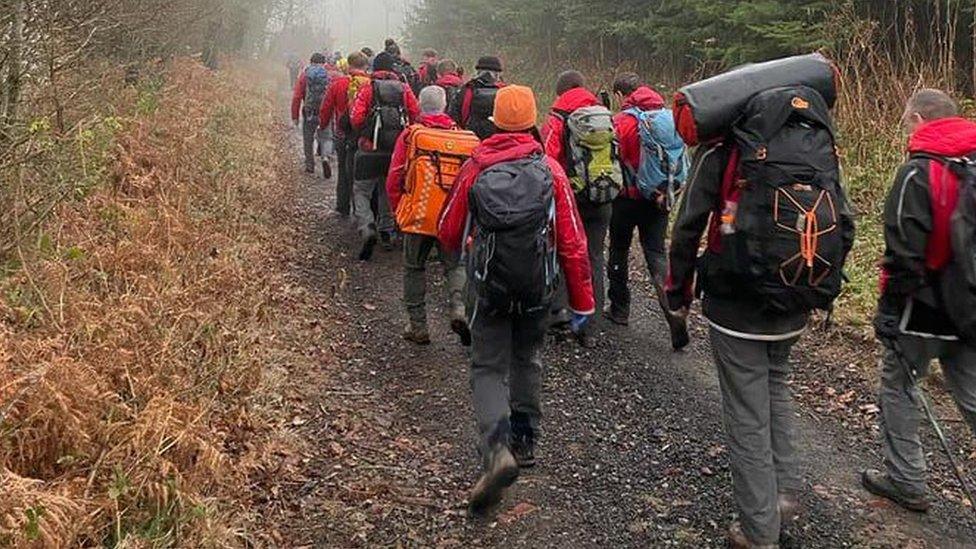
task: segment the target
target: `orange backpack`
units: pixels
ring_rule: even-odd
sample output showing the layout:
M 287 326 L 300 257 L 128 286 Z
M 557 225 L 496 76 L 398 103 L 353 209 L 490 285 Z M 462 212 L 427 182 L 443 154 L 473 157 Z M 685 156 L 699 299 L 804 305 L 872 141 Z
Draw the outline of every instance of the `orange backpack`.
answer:
M 480 139 L 471 131 L 430 128 L 415 124 L 411 129 L 407 154 L 408 164 L 403 193 L 396 214 L 397 223 L 401 232 L 436 236 L 438 220 L 444 203 L 462 164 L 470 157 Z

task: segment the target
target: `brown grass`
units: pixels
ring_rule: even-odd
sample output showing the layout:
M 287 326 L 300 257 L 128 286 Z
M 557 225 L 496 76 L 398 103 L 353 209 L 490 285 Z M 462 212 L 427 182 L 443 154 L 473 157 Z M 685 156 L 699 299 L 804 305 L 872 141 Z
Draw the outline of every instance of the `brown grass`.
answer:
M 247 474 L 267 460 L 264 445 L 270 436 L 259 401 L 271 388 L 262 378 L 262 361 L 257 345 L 268 337 L 270 277 L 262 275 L 270 262 L 268 208 L 275 198 L 272 96 L 258 86 L 265 80 L 240 67 L 213 74 L 187 59 L 167 68 L 155 90 L 125 90 L 117 77 L 104 179 L 80 199 L 60 203 L 40 228 L 37 238 L 27 238 L 10 254 L 6 278 L 0 278 L 0 494 L 0 546 L 235 546 L 245 544 Z

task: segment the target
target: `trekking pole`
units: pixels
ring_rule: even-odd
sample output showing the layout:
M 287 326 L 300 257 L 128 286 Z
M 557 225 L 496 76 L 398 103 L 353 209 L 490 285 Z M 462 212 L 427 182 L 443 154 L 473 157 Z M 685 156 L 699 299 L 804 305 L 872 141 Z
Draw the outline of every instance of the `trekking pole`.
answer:
M 930 421 L 944 451 L 949 460 L 955 475 L 970 503 L 970 507 L 976 515 L 976 501 L 973 491 L 952 451 L 944 432 L 933 411 L 924 391 L 917 381 L 917 371 L 904 354 L 899 343 L 894 339 L 889 339 L 886 346 L 895 354 L 896 358 L 908 375 L 909 382 L 918 389 L 917 395 L 925 414 Z M 915 397 L 907 387 L 906 392 L 911 400 L 915 400 Z

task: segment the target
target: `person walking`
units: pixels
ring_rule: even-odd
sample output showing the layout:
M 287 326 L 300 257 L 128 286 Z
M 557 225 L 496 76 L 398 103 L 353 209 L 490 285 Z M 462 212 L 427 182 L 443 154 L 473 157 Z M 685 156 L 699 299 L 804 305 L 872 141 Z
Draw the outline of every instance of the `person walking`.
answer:
M 346 74 L 336 79 L 331 83 L 323 101 L 319 116 L 320 128 L 331 121 L 335 130 L 335 137 L 337 161 L 336 212 L 343 217 L 348 217 L 351 212 L 351 207 L 353 176 L 352 172 L 353 160 L 357 145 L 357 134 L 352 127 L 350 119 L 350 107 L 360 89 L 370 84 L 370 78 L 366 72 L 368 61 L 365 55 L 360 52 L 354 52 L 348 56 Z
M 445 113 L 446 97 L 444 88 L 434 85 L 423 88 L 419 96 L 420 115 L 416 123 L 403 131 L 397 139 L 386 184 L 386 192 L 403 236 L 403 299 L 409 322 L 403 334 L 404 339 L 419 345 L 430 344 L 426 307 L 426 269 L 431 251 L 439 244 L 437 238 L 437 223 L 440 212 L 459 168 L 478 144 L 477 136 L 470 132 L 459 130 L 455 122 Z M 471 345 L 465 310 L 463 292 L 465 280 L 464 270 L 459 267 L 457 253 L 440 246 L 439 252 L 447 282 L 449 317 L 452 329 L 460 338 L 463 345 Z
M 842 186 L 831 118 L 826 101 L 813 88 L 798 86 L 759 91 L 743 108 L 736 125 L 724 138 L 698 148 L 691 163 L 693 168 L 672 230 L 666 291 L 671 315 L 686 317 L 694 295 L 702 293 L 702 311 L 709 325 L 709 337 L 718 375 L 738 520 L 729 527 L 729 542 L 735 548 L 777 548 L 782 526 L 798 513 L 801 484 L 795 440 L 792 396 L 788 383 L 790 351 L 806 327 L 811 308 L 829 309 L 840 291 L 843 266 L 854 239 L 853 218 Z M 699 258 L 699 243 L 706 230 L 709 238 L 705 253 Z
M 498 91 L 492 117 L 500 132 L 483 141 L 459 174 L 440 220 L 439 237 L 445 248 L 464 251 L 474 304 L 470 324 L 472 339 L 470 376 L 484 471 L 469 495 L 469 511 L 480 515 L 499 501 L 505 489 L 517 479 L 520 468 L 535 465 L 535 444 L 539 434 L 542 355 L 549 305 L 557 274 L 556 261 L 562 265 L 576 328 L 582 328 L 595 310 L 585 236 L 568 180 L 559 164 L 545 155 L 535 130 L 537 111 L 533 90 L 523 86 L 508 86 Z
M 395 226 L 386 195 L 385 183 L 396 139 L 405 128 L 416 120 L 419 114 L 419 105 L 411 89 L 393 71 L 394 59 L 388 52 L 381 52 L 374 60 L 374 70 L 370 84 L 359 90 L 351 109 L 350 119 L 352 127 L 359 135 L 354 167 L 353 201 L 356 223 L 361 239 L 359 259 L 365 261 L 370 259 L 377 241 L 381 239 L 385 249 L 391 250 Z M 377 209 L 375 213 L 371 207 L 376 196 Z
M 291 106 L 291 113 L 293 124 L 298 128 L 300 115 L 303 134 L 303 148 L 306 173 L 315 173 L 315 156 L 321 156 L 321 152 L 318 148 L 322 135 L 319 131 L 319 116 L 321 104 L 329 85 L 329 77 L 325 65 L 326 60 L 324 54 L 316 53 L 311 56 L 310 63 L 300 75 L 294 89 Z
M 932 359 L 940 361 L 947 388 L 971 432 L 976 436 L 976 346 L 963 339 L 956 310 L 947 307 L 951 300 L 963 301 L 971 291 L 958 273 L 950 273 L 955 257 L 952 217 L 961 196 L 962 183 L 950 160 L 976 156 L 976 124 L 959 116 L 958 106 L 947 93 L 933 89 L 922 89 L 909 98 L 902 121 L 909 134 L 908 158 L 898 169 L 884 207 L 885 252 L 882 262 L 881 291 L 874 323 L 876 335 L 885 346 L 880 383 L 880 417 L 884 470 L 869 469 L 862 472 L 862 483 L 869 492 L 890 500 L 911 511 L 924 512 L 929 508 L 926 459 L 920 436 L 919 389 L 914 384 L 928 374 Z M 962 314 L 975 314 L 970 309 Z

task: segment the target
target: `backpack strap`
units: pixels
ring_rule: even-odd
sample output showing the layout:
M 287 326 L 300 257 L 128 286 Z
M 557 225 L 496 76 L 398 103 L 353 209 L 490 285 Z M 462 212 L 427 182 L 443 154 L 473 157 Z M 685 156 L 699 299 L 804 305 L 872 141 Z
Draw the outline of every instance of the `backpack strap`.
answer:
M 572 137 L 568 122 L 570 116 L 573 112 L 560 109 L 553 108 L 551 111 L 553 115 L 563 123 L 563 129 L 560 138 L 566 160 L 565 171 L 568 177 L 575 177 L 579 175 L 576 169 L 577 160 L 573 154 L 572 145 Z

